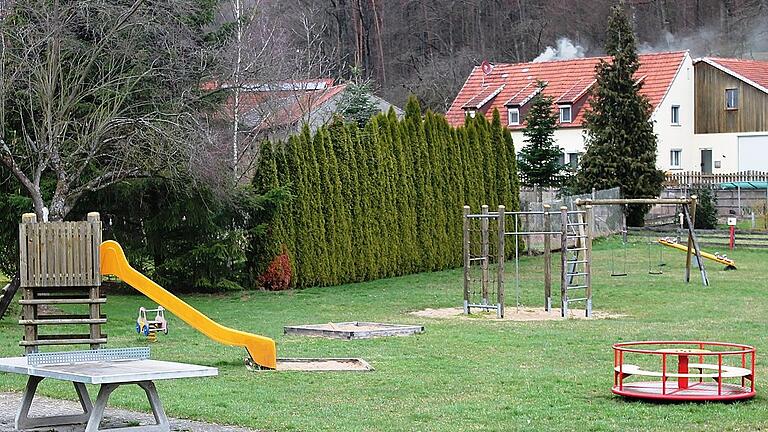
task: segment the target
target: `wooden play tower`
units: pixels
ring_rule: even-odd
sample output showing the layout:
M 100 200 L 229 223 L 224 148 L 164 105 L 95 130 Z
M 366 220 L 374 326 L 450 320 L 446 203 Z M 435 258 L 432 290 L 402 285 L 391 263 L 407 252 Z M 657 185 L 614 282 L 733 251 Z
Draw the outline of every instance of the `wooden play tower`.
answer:
M 24 334 L 20 344 L 27 354 L 38 352 L 40 347 L 64 345 L 87 345 L 92 349 L 97 349 L 107 342 L 107 335 L 102 333 L 102 324 L 106 323 L 106 316 L 101 314 L 101 305 L 107 301 L 100 291 L 101 281 L 99 249 L 102 241 L 102 226 L 99 213 L 89 213 L 85 222 L 61 222 L 39 223 L 35 214 L 23 214 L 19 230 L 20 260 L 19 264 L 22 314 L 19 324 L 24 327 Z

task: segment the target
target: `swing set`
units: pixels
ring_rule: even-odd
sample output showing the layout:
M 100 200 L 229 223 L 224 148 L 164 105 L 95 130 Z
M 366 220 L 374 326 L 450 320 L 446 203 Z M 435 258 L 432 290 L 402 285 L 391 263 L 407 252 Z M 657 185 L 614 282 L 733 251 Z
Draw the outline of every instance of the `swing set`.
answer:
M 700 272 L 703 286 L 709 286 L 708 276 L 702 261 L 702 255 L 694 229 L 696 213 L 697 195 L 692 195 L 687 198 L 647 198 L 625 199 L 576 199 L 575 204 L 579 209 L 588 206 L 615 205 L 622 205 L 626 206 L 636 204 L 665 205 L 675 205 L 681 207 L 683 216 L 687 224 L 687 232 L 688 232 L 686 257 L 685 282 L 689 284 L 692 264 L 692 255 L 696 255 L 696 263 Z M 622 229 L 624 254 L 623 271 L 619 272 L 616 268 L 614 255 L 611 256 L 611 276 L 627 276 L 627 242 L 626 238 L 627 230 L 625 220 Z M 661 267 L 665 266 L 663 259 L 663 250 L 660 254 L 660 259 L 656 269 L 652 269 L 651 260 L 651 242 L 649 238 L 648 245 L 648 274 L 662 274 Z
M 622 242 L 622 252 L 623 258 L 620 272 L 617 268 L 617 263 L 618 259 L 616 254 L 611 254 L 610 261 L 611 272 L 609 276 L 616 277 L 623 277 L 628 275 L 627 267 L 628 257 L 627 251 L 628 247 L 626 217 L 626 204 L 625 210 L 622 214 L 622 224 L 621 228 Z M 658 241 L 652 239 L 651 235 L 649 232 L 646 236 L 646 242 L 648 249 L 648 274 L 653 275 L 659 275 L 663 274 L 662 267 L 666 266 L 663 254 L 663 248 L 659 247 L 659 259 L 654 269 L 653 260 L 653 254 L 652 249 L 655 245 L 659 245 Z

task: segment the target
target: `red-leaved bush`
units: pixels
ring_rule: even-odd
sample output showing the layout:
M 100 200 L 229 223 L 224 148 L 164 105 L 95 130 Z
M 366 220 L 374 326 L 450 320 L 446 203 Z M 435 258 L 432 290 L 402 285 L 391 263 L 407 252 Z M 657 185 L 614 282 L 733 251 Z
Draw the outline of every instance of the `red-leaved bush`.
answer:
M 281 253 L 273 259 L 263 274 L 259 278 L 262 288 L 267 290 L 274 291 L 286 290 L 290 287 L 292 276 L 292 271 L 290 258 L 285 247 L 283 247 Z

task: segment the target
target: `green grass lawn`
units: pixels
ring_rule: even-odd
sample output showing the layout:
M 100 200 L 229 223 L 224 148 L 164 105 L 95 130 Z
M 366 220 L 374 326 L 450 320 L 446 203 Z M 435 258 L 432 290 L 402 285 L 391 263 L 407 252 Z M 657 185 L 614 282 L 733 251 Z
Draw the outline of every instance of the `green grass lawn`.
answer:
M 768 374 L 763 355 L 768 352 L 765 323 L 768 306 L 766 261 L 768 252 L 737 250 L 729 253 L 740 269 L 726 272 L 717 264 L 707 261 L 711 286 L 702 287 L 696 271 L 690 284 L 683 283 L 684 253 L 664 249 L 664 275 L 649 276 L 647 239 L 636 238 L 627 248 L 629 277 L 610 278 L 610 257 L 624 257 L 618 240 L 596 242 L 594 257 L 594 309 L 629 315 L 618 319 L 535 322 L 495 322 L 488 320 L 422 319 L 409 315 L 408 311 L 461 305 L 461 270 L 453 270 L 336 287 L 277 293 L 253 293 L 186 297 L 190 303 L 225 325 L 275 338 L 282 357 L 363 357 L 377 369 L 369 373 L 248 372 L 243 365 L 244 350 L 216 345 L 170 315 L 170 334 L 152 345 L 153 357 L 219 367 L 220 377 L 160 382 L 158 386 L 169 415 L 246 426 L 273 431 L 432 431 L 587 430 L 592 431 L 667 430 L 768 430 L 768 396 L 760 385 Z M 717 340 L 756 344 L 758 351 L 758 397 L 751 401 L 727 404 L 659 404 L 628 401 L 612 395 L 613 342 L 650 339 Z M 357 320 L 425 324 L 426 332 L 418 336 L 349 341 L 283 336 L 282 325 Z M 111 295 L 105 309 L 110 319 L 107 329 L 111 348 L 146 344 L 133 331 L 138 308 L 153 304 L 141 296 Z M 526 306 L 540 306 L 542 301 L 542 257 L 523 257 L 521 264 L 521 299 Z M 18 355 L 21 328 L 9 318 L 0 323 L 1 355 Z M 111 400 L 114 405 L 134 409 L 149 409 L 138 389 L 120 389 Z M 42 392 L 53 397 L 74 398 L 69 384 L 56 382 L 42 383 Z M 507 264 L 508 313 L 515 313 L 514 265 Z M 0 375 L 0 390 L 21 391 L 24 379 L 13 375 Z M 650 251 L 655 266 L 660 245 Z
M 753 229 L 751 218 L 745 216 L 741 218 L 738 218 L 736 226 L 737 230 L 746 231 L 765 231 L 768 227 L 768 223 L 765 216 L 757 216 L 755 220 L 755 226 Z M 718 224 L 718 229 L 728 230 L 730 226 L 726 223 Z

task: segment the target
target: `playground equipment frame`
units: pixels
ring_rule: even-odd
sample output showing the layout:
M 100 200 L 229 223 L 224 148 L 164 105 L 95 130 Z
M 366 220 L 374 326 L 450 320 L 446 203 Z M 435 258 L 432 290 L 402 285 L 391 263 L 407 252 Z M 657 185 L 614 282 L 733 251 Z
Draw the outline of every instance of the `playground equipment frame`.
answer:
M 686 253 L 686 259 L 685 282 L 689 284 L 691 270 L 692 254 L 695 253 L 702 280 L 704 287 L 709 285 L 708 277 L 704 266 L 700 248 L 695 233 L 695 228 L 697 197 L 695 194 L 687 198 L 646 198 L 624 199 L 578 199 L 574 202 L 577 207 L 588 206 L 613 205 L 652 204 L 653 205 L 678 205 L 682 206 L 683 214 L 688 226 L 688 249 Z
M 505 311 L 505 248 L 506 236 L 514 236 L 516 307 L 520 307 L 519 258 L 519 236 L 544 235 L 544 310 L 550 312 L 552 307 L 552 235 L 560 235 L 561 271 L 561 315 L 566 318 L 569 301 L 586 301 L 585 313 L 587 317 L 591 316 L 592 302 L 591 269 L 591 243 L 593 218 L 590 206 L 585 210 L 569 211 L 567 207 L 561 207 L 559 212 L 550 212 L 550 206 L 545 204 L 543 211 L 506 211 L 505 206 L 500 205 L 497 212 L 490 212 L 487 205 L 481 206 L 481 213 L 472 215 L 470 206 L 464 206 L 463 213 L 464 279 L 463 283 L 464 303 L 464 314 L 470 314 L 472 309 L 495 310 L 498 318 L 503 318 Z M 496 302 L 491 303 L 490 287 L 490 249 L 489 245 L 491 234 L 488 221 L 492 219 L 497 220 L 497 226 L 494 234 L 497 238 L 496 242 L 497 264 L 495 281 L 496 285 Z M 470 269 L 473 261 L 480 261 L 482 269 L 480 302 L 472 302 Z M 544 222 L 544 231 L 520 231 L 520 216 L 542 215 Z M 472 219 L 480 219 L 481 243 L 481 256 L 473 257 L 471 253 L 471 239 L 470 232 Z M 568 292 L 576 275 L 585 277 L 584 284 L 575 288 L 585 289 L 584 298 L 569 300 Z M 570 251 L 568 239 L 581 238 L 584 244 L 577 244 L 578 250 L 584 250 L 584 259 L 573 261 L 567 256 Z M 561 229 L 556 231 L 552 229 L 552 214 L 560 214 Z M 569 236 L 568 227 L 577 225 L 583 227 L 576 236 Z M 506 217 L 513 217 L 514 228 L 512 231 L 506 231 Z M 583 221 L 579 223 L 569 223 L 569 216 L 577 216 Z M 577 263 L 583 263 L 584 272 L 576 272 Z

